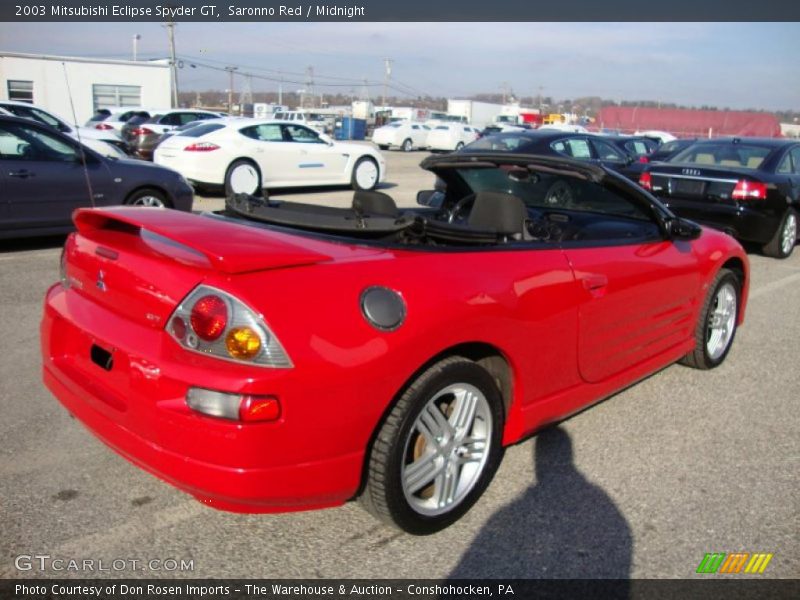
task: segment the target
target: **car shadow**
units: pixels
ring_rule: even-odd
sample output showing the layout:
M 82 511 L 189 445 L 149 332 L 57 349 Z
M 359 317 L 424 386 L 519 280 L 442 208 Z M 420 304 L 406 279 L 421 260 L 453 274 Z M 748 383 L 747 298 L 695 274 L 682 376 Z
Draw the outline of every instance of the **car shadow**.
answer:
M 533 459 L 537 480 L 522 495 L 493 515 L 481 530 L 459 562 L 449 575 L 450 579 L 481 578 L 547 579 L 613 579 L 622 580 L 611 589 L 613 598 L 627 598 L 632 556 L 632 536 L 628 523 L 613 501 L 602 489 L 585 478 L 574 466 L 572 444 L 568 432 L 557 426 L 543 431 L 537 436 L 533 445 Z
M 36 237 L 0 240 L 0 254 L 13 252 L 37 250 L 63 247 L 66 239 L 66 234 L 54 235 Z

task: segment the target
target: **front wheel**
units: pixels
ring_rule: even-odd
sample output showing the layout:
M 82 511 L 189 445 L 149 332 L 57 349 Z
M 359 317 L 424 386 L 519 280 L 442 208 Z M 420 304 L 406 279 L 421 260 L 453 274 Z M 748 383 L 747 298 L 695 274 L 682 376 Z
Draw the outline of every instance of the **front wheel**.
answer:
M 170 208 L 173 206 L 166 197 L 164 193 L 160 191 L 152 189 L 141 189 L 133 193 L 125 200 L 126 205 L 151 207 L 160 208 Z
M 432 534 L 452 524 L 467 512 L 488 486 L 502 459 L 503 449 L 501 444 L 504 416 L 501 394 L 490 374 L 474 362 L 462 357 L 450 357 L 434 365 L 420 375 L 405 391 L 392 409 L 378 432 L 369 454 L 366 485 L 361 500 L 365 507 L 376 517 L 409 533 L 420 535 Z
M 776 258 L 786 258 L 792 254 L 797 240 L 798 224 L 797 214 L 792 208 L 788 208 L 772 240 L 762 248 L 765 255 Z
M 696 347 L 692 352 L 683 357 L 680 362 L 685 365 L 700 369 L 710 369 L 719 366 L 725 359 L 732 345 L 736 332 L 741 293 L 741 282 L 733 271 L 723 268 L 719 272 L 710 288 L 702 308 L 695 332 Z
M 406 152 L 410 152 L 413 148 L 413 143 L 411 139 L 405 139 L 401 146 L 402 151 Z
M 459 152 L 464 146 L 464 144 L 463 142 L 459 142 L 455 147 L 455 152 Z
M 253 163 L 247 160 L 235 160 L 229 167 L 225 176 L 225 194 L 228 199 L 239 194 L 246 194 L 252 196 L 260 195 L 261 189 L 261 175 L 257 166 Z
M 356 163 L 353 169 L 351 180 L 351 184 L 354 190 L 372 190 L 377 186 L 379 178 L 379 171 L 378 166 L 374 159 L 367 157 L 362 157 Z

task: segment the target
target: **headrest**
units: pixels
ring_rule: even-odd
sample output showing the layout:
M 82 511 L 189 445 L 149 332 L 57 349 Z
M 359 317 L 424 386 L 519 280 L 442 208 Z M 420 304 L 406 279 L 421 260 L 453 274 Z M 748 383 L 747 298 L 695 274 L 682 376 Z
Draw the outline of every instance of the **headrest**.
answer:
M 395 217 L 399 215 L 399 211 L 394 200 L 388 195 L 384 193 L 376 191 L 362 191 L 354 192 L 352 207 L 356 213 L 370 215 L 391 217 Z
M 524 223 L 528 216 L 526 207 L 522 199 L 511 194 L 500 192 L 484 191 L 477 194 L 468 219 L 468 225 L 474 229 L 493 231 L 500 235 L 509 235 L 522 234 L 524 230 Z

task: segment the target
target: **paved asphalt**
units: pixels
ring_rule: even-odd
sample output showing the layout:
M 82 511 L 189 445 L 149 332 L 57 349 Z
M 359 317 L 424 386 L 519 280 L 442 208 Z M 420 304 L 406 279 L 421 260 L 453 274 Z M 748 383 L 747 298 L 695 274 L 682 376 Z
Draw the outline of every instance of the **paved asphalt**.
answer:
M 204 577 L 388 577 L 601 577 L 690 578 L 706 552 L 770 552 L 776 554 L 763 577 L 800 577 L 799 493 L 800 445 L 798 406 L 800 339 L 800 249 L 785 262 L 752 254 L 751 299 L 747 319 L 724 366 L 706 373 L 674 365 L 540 435 L 509 449 L 493 483 L 473 510 L 457 524 L 434 536 L 419 539 L 380 525 L 355 503 L 323 511 L 270 515 L 238 515 L 211 510 L 118 457 L 68 416 L 41 383 L 37 330 L 45 288 L 57 279 L 61 238 L 0 244 L 0 409 L 0 576 Z M 384 189 L 406 205 L 412 204 L 417 190 L 432 187 L 433 177 L 415 167 L 424 154 L 387 153 L 392 185 Z M 16 570 L 15 556 L 48 555 L 56 559 L 83 559 L 128 561 L 123 571 L 81 572 Z M 193 561 L 194 571 L 132 570 L 129 562 L 172 559 Z M 352 192 L 333 190 L 310 194 L 294 192 L 277 195 L 294 200 L 349 202 Z M 221 206 L 220 198 L 197 198 L 196 209 L 207 210 Z

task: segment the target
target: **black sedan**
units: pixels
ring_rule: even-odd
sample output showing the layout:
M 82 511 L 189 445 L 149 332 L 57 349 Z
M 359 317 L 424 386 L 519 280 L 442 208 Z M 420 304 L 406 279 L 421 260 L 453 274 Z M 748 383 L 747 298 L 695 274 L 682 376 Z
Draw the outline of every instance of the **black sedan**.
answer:
M 0 116 L 0 186 L 3 201 L 0 205 L 0 238 L 13 238 L 60 233 L 72 230 L 71 215 L 76 208 L 128 204 L 191 210 L 193 198 L 192 189 L 183 177 L 175 171 L 140 161 L 105 157 L 80 145 L 77 141 L 46 126 L 21 118 Z
M 649 165 L 640 177 L 640 184 L 657 196 L 676 214 L 727 232 L 742 241 L 760 244 L 765 255 L 785 259 L 791 254 L 796 243 L 798 214 L 800 207 L 800 142 L 783 139 L 726 138 L 698 141 L 664 162 Z
M 495 152 L 531 154 L 567 157 L 602 165 L 618 172 L 634 181 L 638 181 L 640 170 L 632 167 L 638 159 L 615 145 L 607 136 L 582 133 L 563 132 L 559 130 L 541 129 L 543 130 L 518 131 L 499 133 L 480 138 L 462 149 L 460 153 Z

